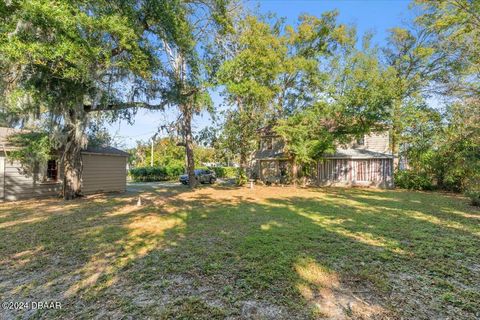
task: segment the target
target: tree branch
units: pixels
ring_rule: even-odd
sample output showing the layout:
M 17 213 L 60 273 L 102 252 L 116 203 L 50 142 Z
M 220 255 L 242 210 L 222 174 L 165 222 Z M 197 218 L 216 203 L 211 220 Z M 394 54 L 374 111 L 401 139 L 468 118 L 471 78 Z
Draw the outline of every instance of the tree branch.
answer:
M 90 112 L 105 111 L 110 111 L 123 110 L 131 108 L 143 108 L 153 110 L 163 110 L 168 104 L 167 100 L 159 104 L 152 104 L 141 102 L 118 103 L 114 103 L 106 105 L 99 105 L 95 106 L 90 104 L 84 105 L 84 111 L 88 113 Z

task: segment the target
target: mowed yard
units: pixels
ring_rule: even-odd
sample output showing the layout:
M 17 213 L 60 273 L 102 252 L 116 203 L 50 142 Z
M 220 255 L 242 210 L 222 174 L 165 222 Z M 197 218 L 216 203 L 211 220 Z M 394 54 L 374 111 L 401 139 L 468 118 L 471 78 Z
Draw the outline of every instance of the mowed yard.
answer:
M 37 319 L 172 319 L 306 319 L 310 318 L 359 319 L 435 318 L 476 319 L 480 316 L 480 212 L 460 196 L 395 190 L 257 187 L 253 190 L 219 185 L 202 187 L 194 191 L 182 186 L 170 187 L 144 184 L 135 186 L 127 194 L 95 196 L 69 202 L 55 199 L 0 204 L 0 301 L 60 301 L 63 307 L 58 310 L 0 311 L 0 319 L 32 318 Z M 142 195 L 142 206 L 137 206 L 138 195 Z

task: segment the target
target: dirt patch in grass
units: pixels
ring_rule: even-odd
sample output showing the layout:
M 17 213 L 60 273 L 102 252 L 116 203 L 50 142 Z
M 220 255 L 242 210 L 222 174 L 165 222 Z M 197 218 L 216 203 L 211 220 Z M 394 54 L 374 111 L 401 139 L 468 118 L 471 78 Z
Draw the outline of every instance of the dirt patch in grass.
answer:
M 143 184 L 122 195 L 92 196 L 70 202 L 54 199 L 0 204 L 0 296 L 2 301 L 61 301 L 62 310 L 0 311 L 0 319 L 32 318 L 39 319 L 117 318 L 186 319 L 343 319 L 452 318 L 475 319 L 480 317 L 480 275 L 477 271 L 480 258 L 480 212 L 461 197 L 427 192 L 389 191 L 366 189 L 346 189 L 271 187 L 239 188 L 232 186 L 204 186 L 194 191 L 182 186 L 177 187 Z

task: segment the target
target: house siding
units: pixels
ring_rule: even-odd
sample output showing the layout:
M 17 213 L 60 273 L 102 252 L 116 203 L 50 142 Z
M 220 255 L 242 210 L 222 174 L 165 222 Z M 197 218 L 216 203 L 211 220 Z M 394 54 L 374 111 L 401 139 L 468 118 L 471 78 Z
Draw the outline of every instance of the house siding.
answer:
M 0 161 L 3 161 L 3 170 L 2 179 L 0 179 L 1 184 L 3 179 L 3 199 L 8 200 L 19 200 L 31 198 L 46 197 L 57 195 L 61 189 L 61 183 L 42 183 L 37 177 L 24 173 L 20 162 L 16 161 L 10 161 L 2 157 Z
M 389 139 L 389 134 L 388 132 L 384 132 L 382 133 L 378 133 L 372 134 L 367 136 L 365 140 L 365 149 L 367 149 L 373 151 L 382 153 L 386 153 L 390 152 Z
M 381 153 L 390 153 L 390 141 L 388 132 L 378 132 L 376 133 L 372 133 L 368 135 L 365 135 L 364 140 L 364 145 L 357 145 L 356 143 L 352 143 L 349 147 L 357 149 L 363 149 Z
M 82 185 L 82 192 L 85 194 L 89 194 L 103 192 L 124 192 L 126 189 L 127 174 L 126 169 L 127 157 L 123 156 L 91 154 L 83 154 L 82 157 L 83 162 Z
M 5 200 L 13 201 L 34 198 L 51 197 L 59 195 L 62 188 L 61 175 L 57 183 L 40 181 L 39 177 L 34 175 L 24 173 L 21 163 L 17 161 L 9 161 L 3 152 L 0 152 L 0 201 Z M 82 154 L 83 163 L 82 184 L 82 193 L 89 194 L 104 192 L 124 192 L 126 189 L 126 164 L 127 160 L 126 156 L 108 155 Z M 59 173 L 62 173 L 60 168 Z

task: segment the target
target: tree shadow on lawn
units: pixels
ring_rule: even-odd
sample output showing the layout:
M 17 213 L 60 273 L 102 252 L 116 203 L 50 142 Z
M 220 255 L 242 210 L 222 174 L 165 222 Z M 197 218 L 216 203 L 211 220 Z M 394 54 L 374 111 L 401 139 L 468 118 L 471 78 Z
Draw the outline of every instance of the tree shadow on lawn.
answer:
M 241 189 L 220 190 L 215 188 L 197 191 L 160 189 L 143 193 L 144 206 L 135 206 L 138 194 L 80 200 L 62 211 L 54 211 L 40 219 L 14 225 L 6 225 L 1 229 L 0 294 L 13 300 L 57 300 L 63 303 L 62 310 L 39 311 L 36 316 L 64 318 L 118 317 L 122 316 L 162 318 L 268 318 L 303 319 L 308 317 L 353 318 L 384 318 L 475 317 L 474 312 L 478 310 L 479 284 L 478 272 L 473 272 L 480 258 L 477 219 L 468 227 L 464 216 L 447 213 L 451 206 L 462 213 L 464 208 L 435 195 L 418 196 L 367 190 L 305 190 L 306 196 L 282 196 L 259 199 L 252 195 L 236 195 Z M 415 203 L 401 207 L 406 200 L 434 202 L 434 211 Z M 447 221 L 458 223 L 463 229 L 451 227 Z M 18 212 L 20 219 L 27 218 L 28 212 Z M 34 219 L 40 207 L 29 212 Z
M 476 207 L 469 205 L 467 199 L 459 194 L 447 193 L 418 191 L 396 190 L 347 189 L 337 188 L 327 188 L 323 189 L 312 189 L 316 192 L 323 192 L 343 199 L 360 201 L 361 200 L 378 209 L 384 209 L 392 211 L 417 211 L 436 218 L 438 223 L 452 222 L 455 228 L 460 226 L 468 228 L 480 235 L 479 221 L 480 219 L 480 210 Z

